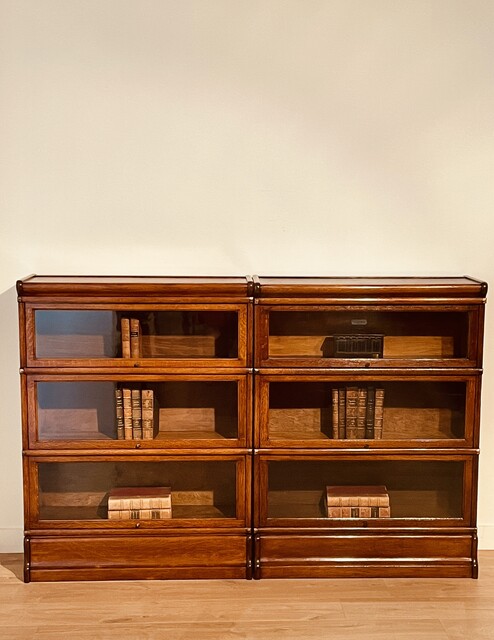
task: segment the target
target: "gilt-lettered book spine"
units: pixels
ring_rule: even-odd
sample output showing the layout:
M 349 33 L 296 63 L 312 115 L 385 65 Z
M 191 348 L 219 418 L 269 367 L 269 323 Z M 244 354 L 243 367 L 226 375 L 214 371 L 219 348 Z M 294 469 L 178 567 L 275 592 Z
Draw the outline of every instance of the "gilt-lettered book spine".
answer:
M 115 391 L 116 424 L 117 436 L 118 441 L 125 439 L 124 419 L 123 398 L 123 390 L 120 388 L 116 388 Z
M 141 391 L 138 389 L 131 389 L 132 407 L 132 431 L 133 439 L 137 440 L 142 439 L 142 420 L 141 397 Z
M 130 348 L 131 358 L 139 358 L 141 350 L 140 347 L 141 340 L 140 335 L 140 324 L 139 320 L 135 318 L 130 318 Z
M 365 439 L 366 416 L 367 396 L 367 387 L 359 387 L 358 392 L 357 417 L 357 439 Z
M 346 439 L 346 395 L 345 388 L 339 388 L 338 391 L 338 427 L 339 439 Z
M 358 406 L 358 388 L 353 386 L 346 388 L 346 439 L 357 439 L 357 428 Z
M 159 428 L 159 410 L 157 401 L 153 389 L 143 389 L 141 393 L 142 411 L 142 438 L 145 440 L 150 440 L 154 439 L 158 432 Z
M 333 388 L 332 391 L 332 433 L 333 439 L 339 439 L 339 409 L 338 388 Z
M 384 388 L 378 388 L 375 392 L 375 402 L 374 425 L 374 439 L 382 439 L 383 435 L 384 404 Z
M 122 358 L 131 358 L 130 333 L 130 322 L 129 318 L 121 318 L 121 328 L 122 354 Z
M 132 407 L 131 388 L 122 388 L 123 402 L 124 424 L 124 435 L 125 439 L 133 439 L 132 414 Z
M 159 508 L 155 509 L 131 509 L 113 510 L 108 512 L 108 518 L 111 520 L 130 520 L 134 519 L 147 520 L 155 520 L 168 519 L 172 517 L 172 512 L 171 508 Z
M 374 424 L 375 402 L 375 387 L 368 387 L 367 392 L 366 418 L 365 427 L 365 439 L 374 439 Z

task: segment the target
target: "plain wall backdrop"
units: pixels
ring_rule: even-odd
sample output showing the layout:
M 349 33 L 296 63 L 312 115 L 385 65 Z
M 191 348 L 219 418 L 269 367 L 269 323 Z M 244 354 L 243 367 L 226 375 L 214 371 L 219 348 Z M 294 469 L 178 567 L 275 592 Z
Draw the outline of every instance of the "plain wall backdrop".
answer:
M 20 551 L 22 538 L 22 496 L 17 321 L 15 280 L 30 274 L 143 274 L 472 275 L 494 284 L 493 236 L 494 232 L 494 2 L 490 0 L 0 0 L 0 325 L 2 365 L 0 369 L 0 551 Z M 494 367 L 494 302 L 487 308 L 479 499 L 480 544 L 484 548 L 494 548 Z

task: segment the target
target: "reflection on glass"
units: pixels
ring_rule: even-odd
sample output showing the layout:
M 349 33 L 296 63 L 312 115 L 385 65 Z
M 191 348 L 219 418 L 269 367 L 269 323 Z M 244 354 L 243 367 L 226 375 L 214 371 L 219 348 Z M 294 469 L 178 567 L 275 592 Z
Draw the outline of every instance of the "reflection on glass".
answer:
M 41 520 L 95 520 L 108 518 L 108 496 L 110 491 L 118 487 L 170 487 L 172 498 L 172 519 L 236 518 L 236 466 L 234 461 L 184 461 L 158 462 L 95 462 L 39 463 L 39 508 Z
M 384 486 L 389 494 L 390 512 L 391 518 L 462 518 L 463 463 L 454 461 L 369 461 L 365 460 L 351 461 L 338 461 L 303 460 L 299 461 L 269 461 L 268 466 L 268 518 L 327 518 L 325 499 L 327 486 Z
M 158 440 L 191 439 L 212 439 L 219 440 L 238 437 L 238 390 L 236 381 L 171 381 L 138 383 L 91 381 L 57 381 L 53 382 L 38 382 L 36 390 L 38 426 L 38 436 L 40 440 L 150 439 Z
M 159 359 L 176 358 L 236 358 L 238 354 L 238 313 L 228 311 L 139 311 L 125 312 L 81 310 L 77 311 L 55 310 L 39 310 L 35 312 L 36 357 L 57 359 L 80 358 L 155 358 Z
M 438 312 L 314 311 L 271 311 L 269 315 L 269 357 L 274 358 L 396 358 L 463 358 L 467 356 L 468 314 L 461 312 Z
M 465 437 L 465 418 L 466 382 L 418 381 L 380 381 L 347 383 L 315 381 L 292 381 L 288 382 L 270 382 L 269 387 L 269 399 L 268 428 L 270 440 L 329 440 L 376 439 L 393 440 L 428 439 L 460 439 Z

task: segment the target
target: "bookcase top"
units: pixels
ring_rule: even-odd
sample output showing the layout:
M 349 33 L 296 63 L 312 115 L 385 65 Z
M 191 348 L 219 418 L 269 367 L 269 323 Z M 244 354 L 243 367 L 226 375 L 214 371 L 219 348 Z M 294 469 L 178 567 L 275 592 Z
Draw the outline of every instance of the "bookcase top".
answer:
M 17 282 L 17 291 L 20 296 L 60 296 L 89 295 L 93 296 L 122 295 L 185 297 L 192 296 L 247 297 L 250 293 L 253 286 L 251 277 L 246 276 L 218 277 L 196 276 L 66 276 L 32 275 Z
M 353 297 L 374 297 L 378 298 L 397 297 L 438 297 L 445 298 L 470 297 L 475 298 L 484 297 L 487 292 L 487 283 L 467 276 L 449 277 L 277 277 L 261 276 L 257 278 L 259 297 L 264 298 L 296 298 L 300 296 L 316 298 Z

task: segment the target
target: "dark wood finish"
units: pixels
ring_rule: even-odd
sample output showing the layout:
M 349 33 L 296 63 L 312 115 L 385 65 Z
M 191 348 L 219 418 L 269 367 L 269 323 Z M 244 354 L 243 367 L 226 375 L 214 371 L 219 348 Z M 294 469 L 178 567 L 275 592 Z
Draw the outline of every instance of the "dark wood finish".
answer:
M 33 276 L 18 282 L 23 423 L 26 581 L 198 578 L 252 578 L 251 500 L 253 279 L 249 277 L 216 278 L 164 277 Z M 152 440 L 117 440 L 115 410 L 115 385 L 153 389 L 160 403 L 159 430 Z M 116 486 L 153 486 L 172 481 L 172 518 L 160 520 L 108 520 L 106 505 L 109 488 Z M 124 316 L 169 323 L 143 334 L 140 357 L 122 358 L 121 320 Z M 49 311 L 78 312 L 78 319 L 68 313 L 41 318 L 37 328 L 35 313 Z M 89 317 L 103 322 L 86 328 L 83 321 Z M 200 324 L 197 335 L 187 325 L 190 319 Z
M 360 278 L 31 276 L 17 283 L 19 309 L 25 523 L 25 581 L 197 578 L 364 577 L 477 577 L 477 485 L 484 313 L 487 284 L 472 278 Z M 379 385 L 385 390 L 383 439 L 335 439 L 331 423 L 331 390 L 335 387 Z M 116 384 L 149 384 L 160 399 L 159 428 L 153 440 L 117 440 L 112 393 Z M 110 521 L 105 510 L 106 493 L 115 486 L 158 486 L 160 481 L 172 483 L 172 518 L 162 520 Z M 328 518 L 322 499 L 326 484 L 389 484 L 391 516 L 383 518 Z M 367 333 L 361 326 L 368 325 L 368 334 L 382 335 L 382 352 L 372 357 L 332 357 L 338 335 Z M 122 317 L 137 317 L 145 322 L 140 357 L 122 357 Z M 43 311 L 86 312 L 105 319 L 107 330 L 85 330 L 80 321 L 63 331 Z M 87 395 L 85 383 L 98 383 Z M 38 389 L 52 383 L 51 394 Z M 159 313 L 164 324 L 152 324 Z
M 478 577 L 476 514 L 484 307 L 487 285 L 472 278 L 258 278 L 255 311 L 255 358 L 256 374 L 255 441 L 255 578 L 310 577 Z M 342 439 L 333 437 L 331 388 L 381 386 L 385 390 L 383 439 Z M 325 484 L 389 484 L 391 518 L 328 518 L 323 499 Z M 368 334 L 383 334 L 383 357 L 332 358 L 331 335 L 367 333 L 363 325 L 369 326 Z M 394 320 L 409 324 L 395 326 Z
M 474 577 L 473 546 L 473 533 L 464 532 L 451 534 L 397 532 L 397 534 L 368 532 L 356 534 L 343 532 L 338 535 L 277 535 L 267 534 L 259 536 L 259 565 L 257 578 L 356 577 L 464 577 Z
M 104 579 L 121 579 L 210 578 L 247 578 L 245 535 L 164 535 L 118 536 L 93 535 L 46 537 L 32 537 L 29 543 L 30 565 L 30 581 Z

